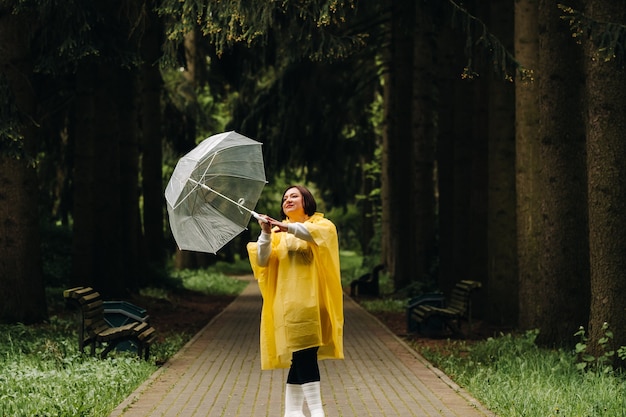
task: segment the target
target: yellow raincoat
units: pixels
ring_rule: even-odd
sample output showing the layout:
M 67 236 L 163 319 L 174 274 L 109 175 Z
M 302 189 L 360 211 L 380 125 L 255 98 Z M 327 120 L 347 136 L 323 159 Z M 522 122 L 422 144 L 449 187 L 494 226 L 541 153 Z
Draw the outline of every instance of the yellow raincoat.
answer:
M 315 242 L 307 242 L 286 232 L 272 232 L 271 244 L 272 250 L 267 267 L 259 266 L 257 260 L 257 242 L 249 242 L 247 248 L 254 275 L 258 282 L 263 298 L 260 333 L 261 363 L 262 369 L 288 368 L 291 364 L 292 352 L 319 345 L 318 359 L 343 359 L 343 295 L 341 283 L 337 232 L 335 225 L 320 213 L 314 213 L 304 224 Z

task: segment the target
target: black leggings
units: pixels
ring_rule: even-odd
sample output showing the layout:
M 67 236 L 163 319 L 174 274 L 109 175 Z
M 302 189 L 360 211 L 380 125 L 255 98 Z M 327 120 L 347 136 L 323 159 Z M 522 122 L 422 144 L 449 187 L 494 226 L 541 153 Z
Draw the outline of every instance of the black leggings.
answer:
M 320 373 L 317 358 L 318 347 L 314 347 L 303 350 L 292 352 L 292 360 L 287 379 L 287 383 L 300 385 L 306 383 L 320 381 Z

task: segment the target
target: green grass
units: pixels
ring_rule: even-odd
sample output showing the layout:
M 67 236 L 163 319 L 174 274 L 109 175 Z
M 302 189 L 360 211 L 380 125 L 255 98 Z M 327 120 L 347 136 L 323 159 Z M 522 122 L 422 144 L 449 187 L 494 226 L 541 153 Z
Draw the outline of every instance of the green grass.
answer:
M 54 417 L 61 416 L 99 417 L 107 415 L 158 368 L 155 364 L 165 361 L 180 349 L 192 335 L 172 335 L 151 348 L 151 361 L 140 361 L 133 352 L 112 352 L 106 361 L 79 354 L 75 321 L 53 316 L 48 324 L 35 326 L 1 325 L 0 354 L 0 416 L 23 417 L 39 416 Z M 461 341 L 448 341 L 446 348 L 447 352 L 415 346 L 425 357 L 463 387 L 482 403 L 501 417 L 626 417 L 626 377 L 619 371 L 605 372 L 592 368 L 581 372 L 576 352 L 540 349 L 534 343 L 536 333 L 530 332 L 522 336 L 504 335 L 471 345 Z M 244 283 L 228 276 L 252 273 L 245 259 L 233 264 L 217 265 L 202 271 L 180 271 L 171 275 L 173 285 L 211 294 L 236 295 L 245 287 Z M 341 252 L 342 283 L 346 285 L 367 271 L 360 256 L 351 252 Z M 404 311 L 406 300 L 383 298 L 374 300 L 363 300 L 362 305 L 371 312 Z M 152 287 L 141 290 L 144 296 L 168 299 L 168 288 Z M 59 307 L 59 289 L 48 291 L 50 306 Z M 386 275 L 381 274 L 381 288 L 391 286 Z
M 219 261 L 215 264 L 205 269 L 205 273 L 210 273 L 223 274 L 231 276 L 235 275 L 241 275 L 252 274 L 251 266 L 247 257 L 243 258 L 239 258 L 238 255 L 233 262 L 229 262 Z
M 340 266 L 342 277 L 342 279 L 344 275 L 346 280 L 352 279 L 356 277 L 361 274 L 364 269 L 362 266 L 362 257 L 355 252 L 351 251 L 342 250 L 340 253 Z
M 502 417 L 626 417 L 626 375 L 620 371 L 607 372 L 601 366 L 581 371 L 580 352 L 542 349 L 535 345 L 536 332 L 529 332 L 520 336 L 505 335 L 472 344 L 461 341 L 449 340 L 443 350 L 424 347 L 418 343 L 412 343 L 413 347 L 493 412 Z M 404 312 L 407 300 L 390 297 L 383 297 L 378 299 L 365 299 L 358 301 L 364 308 L 374 314 L 381 312 Z M 346 285 L 368 270 L 362 266 L 361 258 L 352 252 L 341 252 L 342 282 Z M 381 294 L 391 294 L 393 285 L 385 274 L 380 274 Z
M 40 325 L 0 325 L 0 382 L 0 416 L 23 417 L 37 416 L 42 417 L 101 417 L 107 415 L 158 368 L 157 363 L 162 363 L 178 352 L 193 335 L 185 334 L 168 335 L 164 340 L 152 346 L 150 360 L 142 361 L 133 351 L 112 351 L 104 361 L 78 352 L 77 319 L 53 315 L 48 323 Z M 241 292 L 247 283 L 229 277 L 213 270 L 182 271 L 173 275 L 172 280 L 185 288 L 210 294 L 235 295 Z M 149 288 L 142 291 L 143 295 L 158 298 L 168 298 L 168 290 L 161 288 Z M 48 290 L 49 305 L 59 309 L 62 290 Z
M 41 416 L 52 417 L 99 417 L 107 415 L 158 368 L 157 363 L 163 363 L 177 352 L 193 335 L 184 334 L 170 335 L 164 340 L 152 346 L 150 360 L 145 362 L 137 358 L 135 352 L 114 351 L 104 360 L 81 354 L 78 350 L 76 318 L 53 315 L 48 323 L 34 326 L 14 325 L 0 325 L 0 331 L 3 336 L 0 340 L 0 416 L 23 417 Z M 164 286 L 145 288 L 141 290 L 141 295 L 159 299 L 167 299 L 172 288 L 183 287 L 190 290 L 217 295 L 238 295 L 248 283 L 230 277 L 238 275 L 251 274 L 249 262 L 245 259 L 230 263 L 221 262 L 203 270 L 183 270 L 170 273 Z M 348 282 L 365 271 L 361 266 L 361 257 L 349 252 L 342 255 L 342 274 Z M 53 311 L 63 311 L 62 278 L 48 279 L 50 286 L 47 290 L 48 304 Z
M 529 332 L 522 336 L 503 335 L 470 346 L 461 341 L 449 341 L 446 354 L 434 349 L 418 348 L 425 357 L 497 415 L 509 417 L 592 417 L 601 416 L 626 417 L 626 379 L 623 373 L 615 371 L 607 372 L 596 370 L 581 371 L 577 365 L 577 355 L 571 351 L 542 349 L 533 344 L 537 332 Z
M 153 363 L 139 360 L 129 352 L 112 355 L 110 359 L 100 360 L 87 355 L 79 355 L 75 322 L 53 318 L 49 324 L 40 326 L 0 325 L 0 331 L 4 336 L 0 344 L 0 350 L 3 354 L 0 358 L 0 416 L 24 417 L 41 416 L 105 416 L 157 368 Z
M 380 262 L 378 260 L 372 259 L 364 262 L 363 256 L 352 251 L 342 250 L 340 253 L 340 264 L 342 285 L 344 288 L 348 287 L 352 281 L 367 273 L 371 272 L 374 266 Z M 379 282 L 381 294 L 388 294 L 393 292 L 393 283 L 387 273 L 383 271 L 379 275 Z
M 174 278 L 181 281 L 183 286 L 188 289 L 207 294 L 220 295 L 238 295 L 246 286 L 248 282 L 234 279 L 224 273 L 215 271 L 211 269 L 203 270 L 182 270 L 174 273 Z
M 361 306 L 371 313 L 384 312 L 395 312 L 393 313 L 403 312 L 406 310 L 407 300 L 396 299 L 390 298 L 380 298 L 382 299 L 362 300 L 359 302 Z

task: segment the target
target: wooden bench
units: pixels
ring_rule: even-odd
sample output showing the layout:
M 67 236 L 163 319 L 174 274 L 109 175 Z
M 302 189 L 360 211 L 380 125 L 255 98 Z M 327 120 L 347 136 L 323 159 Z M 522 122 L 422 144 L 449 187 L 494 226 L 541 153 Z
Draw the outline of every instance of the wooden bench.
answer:
M 356 279 L 351 282 L 350 287 L 350 296 L 354 297 L 361 295 L 368 295 L 379 296 L 380 292 L 379 283 L 379 273 L 386 267 L 382 264 L 374 267 L 372 272 L 363 275 Z
M 105 319 L 105 313 L 104 302 L 100 294 L 91 287 L 75 287 L 64 291 L 64 297 L 67 304 L 78 308 L 81 318 L 78 335 L 80 352 L 84 352 L 85 346 L 91 346 L 91 354 L 95 355 L 97 347 L 104 347 L 99 356 L 104 359 L 109 352 L 121 343 L 127 341 L 132 342 L 137 348 L 138 356 L 148 360 L 150 346 L 155 338 L 155 329 L 146 322 L 136 321 L 116 327 L 110 325 Z
M 464 338 L 465 336 L 461 328 L 461 324 L 462 320 L 467 320 L 471 330 L 471 296 L 474 291 L 482 287 L 480 282 L 468 280 L 463 280 L 456 284 L 452 292 L 449 300 L 442 306 L 432 305 L 432 303 L 421 303 L 411 306 L 407 309 L 407 320 L 409 328 L 417 328 L 421 330 L 434 327 L 432 321 L 438 320 L 441 327 L 446 328 L 452 331 L 454 337 Z
M 412 317 L 412 311 L 421 305 L 428 305 L 438 307 L 445 307 L 446 303 L 444 294 L 440 292 L 431 292 L 427 293 L 424 293 L 410 299 L 407 305 L 407 334 L 416 333 L 429 334 L 441 330 L 443 326 L 439 320 L 431 320 L 427 323 L 417 323 Z

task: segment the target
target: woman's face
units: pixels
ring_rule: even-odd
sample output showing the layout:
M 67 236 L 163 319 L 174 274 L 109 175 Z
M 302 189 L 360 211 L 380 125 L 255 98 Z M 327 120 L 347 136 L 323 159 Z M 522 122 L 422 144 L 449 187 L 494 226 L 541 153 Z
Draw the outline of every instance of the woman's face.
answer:
M 301 193 L 298 189 L 294 187 L 287 190 L 284 195 L 282 203 L 282 209 L 286 216 L 293 220 L 298 219 L 304 216 L 305 214 L 303 203 L 303 198 Z

